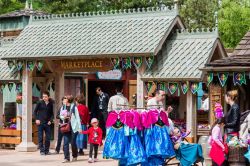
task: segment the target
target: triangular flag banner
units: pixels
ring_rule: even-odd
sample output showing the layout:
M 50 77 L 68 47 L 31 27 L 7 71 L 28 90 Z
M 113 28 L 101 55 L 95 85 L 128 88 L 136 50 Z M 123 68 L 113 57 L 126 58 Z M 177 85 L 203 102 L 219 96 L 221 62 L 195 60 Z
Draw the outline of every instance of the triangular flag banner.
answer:
M 22 93 L 22 83 L 17 83 L 16 85 L 16 89 L 17 93 Z
M 165 82 L 158 82 L 157 85 L 157 90 L 167 91 L 166 90 L 166 86 Z
M 15 66 L 15 62 L 13 61 L 8 61 L 8 65 L 9 69 L 13 69 Z
M 171 95 L 173 95 L 176 91 L 178 88 L 178 83 L 174 83 L 176 82 L 172 83 L 168 83 L 168 88 Z
M 148 67 L 148 69 L 152 69 L 151 68 L 154 62 L 154 56 L 150 56 L 145 58 L 146 59 L 146 63 Z
M 129 57 L 125 58 L 122 58 L 122 67 L 125 69 L 131 68 L 132 66 L 131 62 L 131 58 Z
M 245 72 L 234 72 L 233 75 L 233 79 L 234 85 L 238 85 L 236 84 L 240 85 L 245 84 L 246 86 L 246 83 Z
M 14 85 L 13 83 L 8 83 L 8 88 L 10 92 L 11 92 Z
M 40 71 L 41 71 L 43 67 L 44 63 L 44 61 L 37 61 L 36 66 L 39 72 Z
M 152 90 L 153 86 L 154 83 L 151 81 L 149 82 L 145 82 L 145 86 L 148 94 L 151 90 Z
M 134 57 L 133 59 L 133 63 L 136 69 L 139 69 L 141 66 L 143 62 L 143 61 L 142 57 Z
M 27 70 L 29 71 L 33 71 L 35 66 L 35 63 L 32 61 L 27 61 Z
M 213 80 L 213 73 L 208 73 L 207 78 L 207 84 L 209 87 L 210 84 Z
M 190 84 L 190 89 L 193 94 L 197 93 L 197 92 L 199 89 L 199 84 L 195 82 L 191 83 Z
M 182 82 L 181 85 L 181 89 L 184 95 L 185 94 L 187 93 L 189 89 L 189 85 L 188 82 Z
M 17 61 L 17 65 L 16 66 L 18 71 L 22 70 L 24 62 L 23 64 L 23 61 Z
M 221 73 L 218 73 L 218 78 L 222 87 L 224 87 L 228 79 L 228 77 L 229 73 L 227 72 L 223 73 L 225 72 Z
M 120 59 L 118 58 L 111 58 L 111 61 L 114 67 L 114 69 L 118 69 L 118 68 L 120 65 Z
M 0 88 L 0 93 L 3 93 L 4 87 L 5 89 L 5 84 L 2 84 Z

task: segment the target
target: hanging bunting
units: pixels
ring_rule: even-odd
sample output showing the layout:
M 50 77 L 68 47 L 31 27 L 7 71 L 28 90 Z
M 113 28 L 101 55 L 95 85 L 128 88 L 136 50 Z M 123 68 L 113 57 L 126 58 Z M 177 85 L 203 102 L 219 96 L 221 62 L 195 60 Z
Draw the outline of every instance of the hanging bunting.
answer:
M 149 82 L 145 82 L 145 84 L 147 92 L 148 93 L 152 90 L 153 86 L 154 83 L 151 81 Z
M 182 82 L 181 85 L 181 89 L 184 95 L 185 94 L 188 92 L 189 88 L 189 83 L 187 82 Z
M 227 72 L 223 73 L 218 73 L 218 78 L 222 87 L 224 87 L 227 81 L 229 73 Z
M 207 85 L 208 87 L 213 80 L 213 73 L 208 73 L 207 78 Z
M 145 58 L 147 66 L 148 66 L 148 69 L 152 69 L 151 68 L 154 62 L 154 56 L 153 55 Z
M 17 61 L 17 65 L 16 66 L 18 71 L 22 70 L 24 62 L 23 64 L 23 61 Z
M 11 92 L 14 85 L 13 83 L 8 83 L 8 88 L 10 92 Z
M 2 84 L 0 88 L 0 93 L 3 93 L 4 87 L 5 89 L 5 84 Z
M 13 61 L 8 61 L 8 65 L 9 69 L 13 69 L 15 66 L 15 62 Z
M 122 68 L 127 69 L 132 67 L 131 60 L 131 58 L 129 57 L 125 57 L 127 58 L 122 58 Z
M 197 92 L 199 89 L 199 84 L 195 82 L 191 83 L 190 84 L 190 89 L 193 94 L 197 93 Z
M 174 82 L 172 83 L 168 83 L 168 88 L 170 92 L 171 95 L 173 95 L 176 91 L 178 88 L 178 83 Z
M 133 57 L 133 63 L 136 69 L 139 69 L 141 66 L 143 62 L 143 61 L 142 57 Z
M 35 66 L 35 63 L 32 61 L 27 61 L 27 70 L 29 71 L 33 71 Z
M 166 86 L 165 82 L 158 82 L 157 85 L 157 90 L 167 91 L 166 90 Z
M 233 75 L 233 79 L 234 85 L 238 85 L 236 84 L 240 85 L 245 84 L 246 86 L 246 83 L 245 72 L 241 72 L 237 73 L 239 72 L 234 72 Z
M 120 65 L 120 59 L 118 58 L 111 58 L 111 61 L 114 67 L 114 69 L 118 69 L 118 68 Z
M 37 61 L 36 66 L 39 72 L 40 71 L 41 71 L 43 67 L 44 63 L 44 61 Z
M 18 93 L 22 93 L 22 83 L 17 83 L 16 86 L 16 92 Z

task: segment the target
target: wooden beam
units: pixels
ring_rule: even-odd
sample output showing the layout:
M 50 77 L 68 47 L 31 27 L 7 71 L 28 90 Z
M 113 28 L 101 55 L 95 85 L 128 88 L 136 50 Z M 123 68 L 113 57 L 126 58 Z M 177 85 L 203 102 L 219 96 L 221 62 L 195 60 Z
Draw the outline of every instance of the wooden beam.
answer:
M 50 60 L 45 60 L 46 65 L 51 72 L 54 72 L 54 68 L 52 67 L 51 62 Z

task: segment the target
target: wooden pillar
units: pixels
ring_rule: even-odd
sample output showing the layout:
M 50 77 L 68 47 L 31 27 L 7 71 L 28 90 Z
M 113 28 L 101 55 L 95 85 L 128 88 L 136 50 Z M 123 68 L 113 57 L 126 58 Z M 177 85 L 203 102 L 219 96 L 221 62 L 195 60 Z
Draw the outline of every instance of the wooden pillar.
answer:
M 144 97 L 146 94 L 146 90 L 144 84 L 144 83 L 141 79 L 142 76 L 146 69 L 146 65 L 144 62 L 141 67 L 137 70 L 137 107 L 139 108 L 144 107 Z
M 56 119 L 56 115 L 62 104 L 62 101 L 61 100 L 64 95 L 64 72 L 58 72 L 57 74 L 56 72 L 55 79 L 55 97 L 54 101 L 55 99 L 54 112 L 54 143 L 53 141 L 52 145 L 56 145 L 56 143 L 58 136 L 58 119 Z
M 3 97 L 3 93 L 4 92 L 0 93 L 0 128 L 2 128 L 3 122 L 4 106 Z
M 84 93 L 85 96 L 85 100 L 87 108 L 88 106 L 88 80 L 87 76 L 84 80 L 85 88 L 85 95 Z
M 22 142 L 16 148 L 17 151 L 24 152 L 28 152 L 35 151 L 37 150 L 37 146 L 32 142 L 32 76 L 32 72 L 30 72 L 25 68 L 24 67 L 22 78 L 22 85 L 23 89 L 22 96 L 23 94 L 22 103 Z
M 196 142 L 197 124 L 197 117 L 196 100 L 196 96 L 191 93 L 193 92 L 189 91 L 188 90 L 186 97 L 187 102 L 186 103 L 186 116 L 187 130 L 190 130 L 191 132 L 189 136 L 187 137 L 188 141 L 192 142 Z

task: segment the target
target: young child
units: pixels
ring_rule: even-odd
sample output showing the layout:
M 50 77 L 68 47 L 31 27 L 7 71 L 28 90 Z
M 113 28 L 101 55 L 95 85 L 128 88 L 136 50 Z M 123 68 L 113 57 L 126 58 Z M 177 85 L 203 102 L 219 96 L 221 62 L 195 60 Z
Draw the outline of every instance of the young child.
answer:
M 221 118 L 217 119 L 214 125 L 214 127 L 212 127 L 212 130 L 211 135 L 209 139 L 209 142 L 211 146 L 210 154 L 209 154 L 212 160 L 213 166 L 223 166 L 223 163 L 224 165 L 226 159 L 225 154 L 226 148 L 223 143 L 222 134 L 222 129 L 221 129 L 224 125 L 224 118 Z
M 87 161 L 90 163 L 96 162 L 98 161 L 97 156 L 98 150 L 98 146 L 102 146 L 102 131 L 100 127 L 98 127 L 98 120 L 95 118 L 94 117 L 91 121 L 91 123 L 92 127 L 91 127 L 86 131 L 82 131 L 82 134 L 88 134 L 88 141 L 90 144 L 89 160 Z M 93 149 L 94 151 L 94 160 L 92 156 L 93 152 Z
M 182 132 L 181 132 L 179 128 L 175 127 L 173 131 L 173 135 L 171 137 L 172 141 L 174 144 L 174 148 L 177 149 L 179 148 L 181 142 L 182 143 L 188 143 L 184 141 L 184 137 L 185 139 L 191 132 L 192 131 Z

